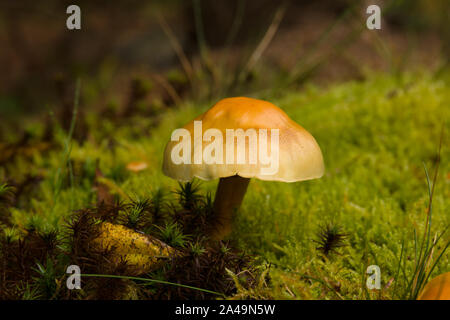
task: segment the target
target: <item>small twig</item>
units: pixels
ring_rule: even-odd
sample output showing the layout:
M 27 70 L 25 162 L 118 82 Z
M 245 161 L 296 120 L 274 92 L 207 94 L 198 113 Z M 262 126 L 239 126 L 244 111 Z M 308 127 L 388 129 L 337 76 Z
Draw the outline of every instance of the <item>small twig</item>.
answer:
M 161 14 L 157 14 L 157 19 L 161 27 L 168 38 L 174 50 L 177 55 L 184 70 L 192 85 L 193 82 L 193 76 L 194 72 L 192 66 L 182 48 L 180 43 L 174 34 L 172 30 L 164 18 Z
M 272 40 L 276 33 L 283 18 L 286 8 L 286 4 L 280 6 L 276 12 L 272 21 L 264 36 L 261 40 L 259 44 L 254 51 L 240 75 L 239 78 L 241 80 L 252 70 Z
M 152 76 L 154 77 L 154 79 L 161 84 L 161 86 L 165 89 L 176 105 L 180 105 L 182 101 L 181 97 L 178 94 L 175 89 L 163 76 L 156 74 Z

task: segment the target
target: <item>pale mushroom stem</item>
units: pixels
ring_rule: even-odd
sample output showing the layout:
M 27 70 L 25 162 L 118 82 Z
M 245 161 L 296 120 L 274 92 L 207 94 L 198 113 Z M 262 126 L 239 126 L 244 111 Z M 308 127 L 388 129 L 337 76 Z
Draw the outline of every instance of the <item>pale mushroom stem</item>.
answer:
M 234 212 L 240 207 L 248 186 L 250 179 L 241 177 L 237 175 L 232 177 L 220 178 L 214 202 L 214 220 L 209 237 L 214 240 L 221 240 L 231 232 L 232 228 L 232 221 Z

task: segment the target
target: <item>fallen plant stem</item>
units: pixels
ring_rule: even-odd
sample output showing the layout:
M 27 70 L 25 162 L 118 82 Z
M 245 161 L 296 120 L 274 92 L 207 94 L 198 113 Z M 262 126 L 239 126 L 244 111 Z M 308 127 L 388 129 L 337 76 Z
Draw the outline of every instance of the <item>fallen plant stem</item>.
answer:
M 84 277 L 90 277 L 109 278 L 124 279 L 140 281 L 156 283 L 169 285 L 181 287 L 190 289 L 204 292 L 220 296 L 226 298 L 224 297 L 226 296 L 221 293 L 213 291 L 206 289 L 195 287 L 187 285 L 160 280 L 144 278 L 129 276 L 110 275 L 102 274 L 82 274 L 79 276 Z

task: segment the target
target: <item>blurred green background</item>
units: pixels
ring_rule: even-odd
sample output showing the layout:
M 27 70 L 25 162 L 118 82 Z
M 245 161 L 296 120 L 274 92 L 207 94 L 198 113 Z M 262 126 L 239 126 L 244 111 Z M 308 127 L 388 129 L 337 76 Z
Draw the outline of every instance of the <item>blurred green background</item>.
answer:
M 82 77 L 88 83 L 81 98 L 101 109 L 113 104 L 129 100 L 133 92 L 142 95 L 143 105 L 157 104 L 168 108 L 183 99 L 206 100 L 288 86 L 299 87 L 308 80 L 323 84 L 352 79 L 363 79 L 368 69 L 396 72 L 420 68 L 436 71 L 445 66 L 449 55 L 449 2 L 444 0 L 413 0 L 371 1 L 382 8 L 382 30 L 372 31 L 365 27 L 367 2 L 346 0 L 304 1 L 233 0 L 207 1 L 203 0 L 183 1 L 75 1 L 82 11 L 82 31 L 70 31 L 65 27 L 66 9 L 74 1 L 15 1 L 1 0 L 0 8 L 0 116 L 5 117 L 61 109 L 71 101 L 76 77 Z

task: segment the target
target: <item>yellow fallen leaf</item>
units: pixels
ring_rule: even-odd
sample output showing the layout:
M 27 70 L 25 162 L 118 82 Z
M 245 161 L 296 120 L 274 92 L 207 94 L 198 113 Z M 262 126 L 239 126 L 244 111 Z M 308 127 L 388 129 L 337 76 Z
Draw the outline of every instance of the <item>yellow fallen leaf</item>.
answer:
M 173 257 L 178 254 L 177 250 L 169 246 L 160 240 L 125 227 L 125 226 L 113 224 L 108 222 L 103 222 L 100 226 L 100 235 L 92 242 L 101 250 L 112 250 L 113 260 L 116 264 L 125 261 L 131 272 L 136 275 L 148 272 L 160 266 L 164 262 L 165 258 Z

